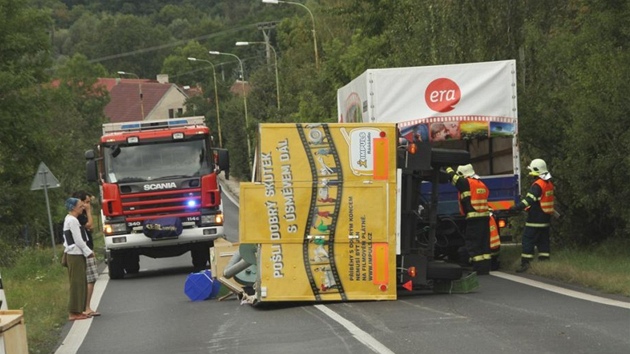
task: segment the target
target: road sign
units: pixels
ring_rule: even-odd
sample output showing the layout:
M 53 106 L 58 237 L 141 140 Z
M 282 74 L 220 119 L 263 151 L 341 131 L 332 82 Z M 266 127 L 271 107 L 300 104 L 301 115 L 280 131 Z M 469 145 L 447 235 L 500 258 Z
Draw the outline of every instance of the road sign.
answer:
M 60 187 L 60 183 L 47 166 L 42 162 L 41 162 L 38 169 L 37 173 L 34 178 L 31 186 L 31 190 L 40 190 L 46 188 L 56 188 Z
M 57 179 L 43 162 L 40 162 L 37 173 L 35 176 L 31 186 L 31 190 L 39 190 L 43 189 L 45 194 L 46 204 L 48 214 L 49 224 L 54 256 L 55 263 L 58 260 L 55 248 L 55 244 L 49 200 L 48 193 L 48 189 L 52 188 L 56 188 L 60 187 L 60 183 Z

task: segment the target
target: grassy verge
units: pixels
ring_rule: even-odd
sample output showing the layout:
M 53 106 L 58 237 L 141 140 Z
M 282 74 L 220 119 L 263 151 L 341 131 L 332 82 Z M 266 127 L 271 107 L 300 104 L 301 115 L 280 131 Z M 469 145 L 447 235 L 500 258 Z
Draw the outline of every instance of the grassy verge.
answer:
M 51 249 L 28 249 L 24 250 L 13 267 L 0 269 L 4 289 L 9 309 L 23 309 L 28 343 L 29 353 L 36 354 L 52 353 L 59 341 L 62 330 L 67 322 L 68 314 L 67 308 L 69 287 L 67 269 L 61 266 L 60 260 L 63 250 L 63 246 L 58 246 L 56 252 L 59 259 L 56 263 Z M 104 240 L 101 233 L 97 232 L 94 236 L 95 250 L 104 249 Z M 94 252 L 98 259 L 102 260 L 104 252 Z
M 0 269 L 9 308 L 23 310 L 25 319 L 30 353 L 51 353 L 58 342 L 63 327 L 67 321 L 68 282 L 66 269 L 59 264 L 52 261 L 52 252 L 48 249 L 31 249 L 25 251 L 13 268 Z M 630 253 L 630 240 L 612 240 L 589 251 L 573 249 L 553 250 L 551 262 L 541 263 L 534 262 L 529 273 L 594 289 L 611 294 L 618 294 L 630 297 Z M 513 272 L 520 263 L 520 246 L 504 246 L 501 251 L 501 271 Z M 96 236 L 95 240 L 97 249 L 103 249 L 103 238 Z M 102 258 L 102 252 L 97 252 L 97 257 Z M 58 249 L 59 257 L 62 249 Z
M 574 248 L 567 248 L 559 250 L 552 249 L 551 262 L 533 262 L 528 273 L 600 291 L 609 294 L 616 294 L 630 297 L 630 245 L 630 240 L 624 240 L 614 239 L 587 250 Z M 501 253 L 502 271 L 515 271 L 520 264 L 520 245 L 511 247 L 502 247 Z
M 61 331 L 67 320 L 68 282 L 66 269 L 61 266 L 59 262 L 54 262 L 51 249 L 29 249 L 24 251 L 14 267 L 1 269 L 3 285 L 9 309 L 23 309 L 27 335 L 27 339 L 30 353 L 51 353 L 58 341 Z M 62 255 L 60 247 L 57 251 L 58 258 Z

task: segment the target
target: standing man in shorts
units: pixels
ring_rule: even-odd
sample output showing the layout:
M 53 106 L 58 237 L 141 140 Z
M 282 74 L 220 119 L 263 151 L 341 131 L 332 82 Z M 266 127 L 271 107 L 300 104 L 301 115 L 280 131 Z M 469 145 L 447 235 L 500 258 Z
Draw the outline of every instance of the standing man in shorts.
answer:
M 92 234 L 93 224 L 93 219 L 91 205 L 93 196 L 85 191 L 78 191 L 73 194 L 73 196 L 81 201 L 84 205 L 84 209 L 83 213 L 77 217 L 79 221 L 86 243 L 91 250 L 94 251 L 94 246 Z M 94 286 L 98 276 L 96 257 L 86 258 L 87 264 L 86 263 L 87 286 L 86 306 L 84 314 L 90 317 L 99 316 L 101 314 L 91 308 L 91 298 L 94 290 Z

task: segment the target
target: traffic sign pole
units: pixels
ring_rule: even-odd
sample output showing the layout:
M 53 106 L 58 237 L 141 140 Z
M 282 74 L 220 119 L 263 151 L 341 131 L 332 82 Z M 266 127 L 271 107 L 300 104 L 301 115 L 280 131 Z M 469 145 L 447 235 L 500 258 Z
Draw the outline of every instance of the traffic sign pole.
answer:
M 60 183 L 57 179 L 43 162 L 41 162 L 38 169 L 31 186 L 31 190 L 38 190 L 43 189 L 45 194 L 47 212 L 48 214 L 50 233 L 52 242 L 54 261 L 57 263 L 58 259 L 55 247 L 55 242 L 52 219 L 50 210 L 50 206 L 48 194 L 48 188 L 56 188 L 60 187 Z
M 48 189 L 46 182 L 46 174 L 45 172 L 43 177 L 44 181 L 44 192 L 46 201 L 46 205 L 48 214 L 50 232 L 52 243 L 52 247 L 54 258 L 54 263 L 58 261 L 57 253 L 56 252 L 54 235 L 53 228 L 52 219 L 50 210 L 48 192 L 47 193 Z

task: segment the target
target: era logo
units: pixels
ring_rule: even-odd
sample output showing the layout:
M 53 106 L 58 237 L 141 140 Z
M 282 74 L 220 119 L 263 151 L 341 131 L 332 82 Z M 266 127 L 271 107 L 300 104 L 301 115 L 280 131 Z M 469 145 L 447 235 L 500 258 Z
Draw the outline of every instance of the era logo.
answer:
M 461 92 L 459 86 L 452 80 L 445 78 L 438 78 L 430 83 L 427 87 L 425 93 L 425 100 L 429 108 L 437 112 L 448 112 L 454 109 L 461 99 Z

